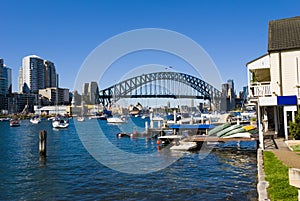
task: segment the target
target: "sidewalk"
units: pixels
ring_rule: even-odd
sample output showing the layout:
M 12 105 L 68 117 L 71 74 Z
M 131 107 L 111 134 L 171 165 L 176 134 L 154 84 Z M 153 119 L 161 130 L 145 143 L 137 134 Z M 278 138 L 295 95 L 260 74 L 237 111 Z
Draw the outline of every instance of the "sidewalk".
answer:
M 278 149 L 276 149 L 274 145 L 272 147 L 271 145 L 266 147 L 265 150 L 273 152 L 277 158 L 283 162 L 287 167 L 298 168 L 300 169 L 300 155 L 299 155 L 295 152 L 291 151 L 288 147 L 283 138 L 276 138 L 275 141 L 278 147 Z

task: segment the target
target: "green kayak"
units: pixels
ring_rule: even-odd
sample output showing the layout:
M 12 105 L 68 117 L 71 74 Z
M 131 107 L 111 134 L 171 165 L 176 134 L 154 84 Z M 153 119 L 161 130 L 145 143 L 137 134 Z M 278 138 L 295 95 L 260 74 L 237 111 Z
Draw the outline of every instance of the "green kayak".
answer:
M 213 136 L 217 134 L 219 132 L 227 128 L 231 125 L 230 123 L 227 123 L 219 125 L 212 129 L 208 132 L 208 136 Z
M 233 135 L 233 134 L 246 132 L 246 129 L 242 127 L 241 127 L 239 128 L 238 128 L 226 133 L 227 134 L 222 135 L 222 137 Z
M 240 125 L 235 124 L 237 125 L 233 125 L 227 128 L 226 128 L 223 130 L 217 133 L 217 137 L 220 137 L 231 131 L 235 130 L 235 129 L 243 127 Z

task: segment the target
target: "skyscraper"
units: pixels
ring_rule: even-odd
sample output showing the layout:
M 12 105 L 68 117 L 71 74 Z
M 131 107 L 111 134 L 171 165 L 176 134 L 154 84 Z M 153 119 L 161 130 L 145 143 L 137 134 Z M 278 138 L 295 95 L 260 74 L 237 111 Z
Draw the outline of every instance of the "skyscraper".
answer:
M 57 84 L 58 83 L 56 71 L 54 63 L 50 61 L 46 60 L 44 60 L 45 74 L 45 86 L 46 88 L 51 87 L 58 87 Z
M 90 82 L 89 84 L 88 91 L 89 99 L 92 104 L 99 104 L 99 90 L 97 82 Z
M 93 81 L 89 83 L 84 83 L 82 86 L 82 94 L 83 100 L 85 103 L 94 104 L 99 104 L 99 90 L 97 82 L 93 82 Z
M 0 94 L 6 94 L 11 93 L 12 84 L 11 77 L 11 69 L 5 66 L 4 64 L 4 60 L 0 58 Z
M 39 89 L 44 89 L 48 87 L 58 87 L 57 85 L 57 81 L 58 77 L 56 73 L 55 67 L 53 62 L 46 60 L 43 59 L 35 55 L 30 55 L 25 57 L 24 57 L 22 61 L 22 65 L 19 72 L 19 93 L 33 93 L 37 94 Z

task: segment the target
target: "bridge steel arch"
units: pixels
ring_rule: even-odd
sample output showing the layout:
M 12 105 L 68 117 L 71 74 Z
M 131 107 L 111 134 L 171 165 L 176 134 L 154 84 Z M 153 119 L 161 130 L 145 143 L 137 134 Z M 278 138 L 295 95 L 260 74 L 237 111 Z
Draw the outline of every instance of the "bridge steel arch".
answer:
M 154 73 L 144 74 L 124 80 L 112 86 L 105 89 L 99 91 L 99 102 L 103 104 L 103 105 L 107 105 L 112 103 L 112 101 L 117 101 L 122 98 L 136 98 L 140 97 L 157 98 L 187 98 L 186 96 L 174 95 L 171 94 L 167 95 L 158 95 L 154 94 L 150 95 L 129 95 L 132 91 L 149 83 L 159 80 L 171 80 L 183 83 L 188 86 L 199 92 L 202 96 L 192 96 L 189 98 L 195 98 L 200 99 L 209 100 L 218 106 L 220 104 L 221 96 L 222 95 L 220 91 L 211 85 L 204 81 L 194 76 L 183 73 L 173 72 L 156 72 Z

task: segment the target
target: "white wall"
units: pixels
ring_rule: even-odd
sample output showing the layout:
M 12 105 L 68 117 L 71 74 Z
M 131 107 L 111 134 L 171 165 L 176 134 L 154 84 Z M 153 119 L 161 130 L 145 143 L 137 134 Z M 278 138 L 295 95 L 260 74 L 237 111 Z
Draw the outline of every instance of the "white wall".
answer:
M 282 70 L 283 90 L 283 95 L 295 95 L 299 96 L 299 92 L 298 94 L 299 89 L 295 86 L 299 85 L 300 76 L 299 78 L 300 73 L 299 72 L 300 68 L 299 64 L 300 56 L 300 52 L 299 50 L 297 51 L 288 51 L 282 52 Z M 297 67 L 297 57 L 298 59 L 298 70 Z
M 276 93 L 277 95 L 281 95 L 280 92 L 280 84 L 281 86 L 280 79 L 279 62 L 280 61 L 279 57 L 279 53 L 271 53 L 270 56 L 270 62 L 271 68 L 270 72 L 271 80 L 271 89 L 272 93 Z
M 261 56 L 263 57 L 256 59 L 258 60 L 255 60 L 250 63 L 248 63 L 247 67 L 249 70 L 254 69 L 259 69 L 270 68 L 270 60 L 269 55 L 264 55 L 266 56 Z

